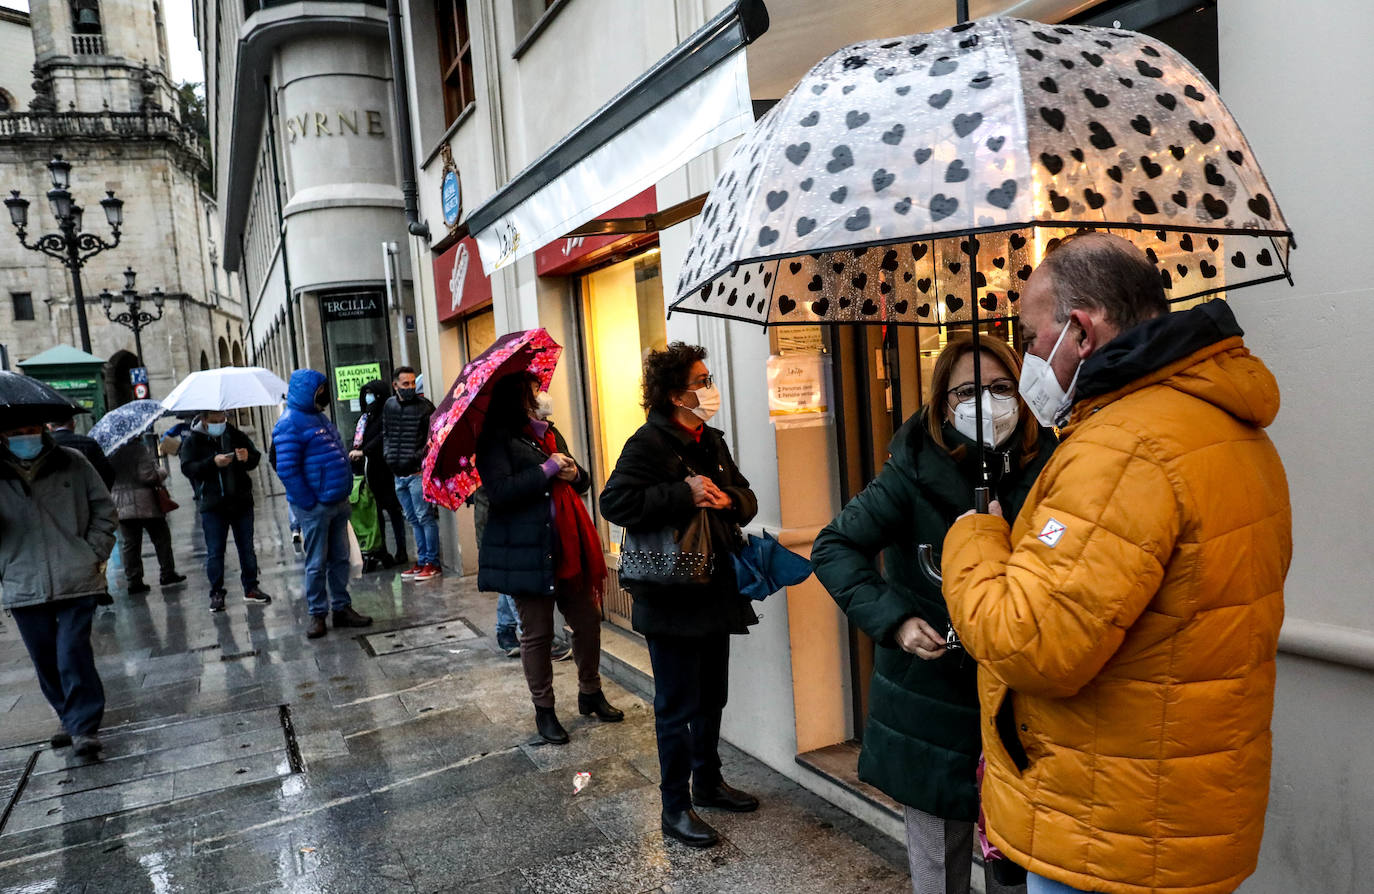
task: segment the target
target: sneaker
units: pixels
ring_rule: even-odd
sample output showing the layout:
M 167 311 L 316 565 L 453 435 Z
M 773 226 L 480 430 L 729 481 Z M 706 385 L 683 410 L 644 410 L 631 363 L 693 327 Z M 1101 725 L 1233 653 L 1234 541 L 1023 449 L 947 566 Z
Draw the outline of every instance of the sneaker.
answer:
M 521 655 L 521 648 L 518 644 L 514 646 L 506 649 L 505 652 L 506 657 L 511 658 L 519 658 Z
M 436 564 L 428 564 L 419 567 L 419 571 L 411 578 L 416 581 L 426 581 L 443 575 L 442 569 Z
M 302 542 L 302 533 L 298 530 L 293 530 L 291 536 L 292 543 L 299 546 Z
M 187 576 L 174 571 L 169 574 L 163 574 L 160 578 L 160 585 L 164 587 L 177 585 L 183 583 L 187 580 Z
M 551 644 L 551 659 L 554 661 L 564 661 L 571 657 L 572 653 L 571 647 L 567 644 L 555 639 Z
M 74 753 L 79 756 L 85 757 L 92 756 L 102 750 L 103 746 L 97 735 L 93 734 L 87 735 L 77 735 L 73 737 Z
M 210 612 L 216 613 L 225 611 L 225 591 L 213 591 L 210 595 Z
M 72 745 L 72 737 L 64 730 L 59 730 L 50 737 L 50 745 L 54 748 L 62 748 Z
M 150 592 L 151 586 L 141 580 L 136 582 L 130 582 L 127 587 L 127 594 L 134 595 L 144 594 Z
M 272 600 L 270 596 L 257 588 L 255 588 L 245 593 L 245 598 L 246 603 L 260 605 L 270 604 Z
M 418 564 L 401 573 L 401 580 L 413 580 L 424 570 L 424 566 L 418 565 Z

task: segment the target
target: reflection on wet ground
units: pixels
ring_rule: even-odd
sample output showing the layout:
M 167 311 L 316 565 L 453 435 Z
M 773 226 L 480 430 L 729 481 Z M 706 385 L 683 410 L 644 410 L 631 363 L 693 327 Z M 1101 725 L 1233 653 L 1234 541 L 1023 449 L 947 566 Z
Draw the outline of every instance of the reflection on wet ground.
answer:
M 276 598 L 270 606 L 247 606 L 232 587 L 225 614 L 208 613 L 202 573 L 203 548 L 187 494 L 176 494 L 186 508 L 170 517 L 189 585 L 129 598 L 119 582 L 115 605 L 97 615 L 94 638 L 108 698 L 102 760 L 89 763 L 46 745 L 56 721 L 41 695 L 11 619 L 0 614 L 0 813 L 0 892 L 448 891 L 463 892 L 865 892 L 910 890 L 898 845 L 734 749 L 725 748 L 726 779 L 763 797 L 756 815 L 710 814 L 726 841 L 702 852 L 665 841 L 658 829 L 657 769 L 651 707 L 608 679 L 607 695 L 628 714 L 625 724 L 599 725 L 568 708 L 577 687 L 571 661 L 557 665 L 556 684 L 572 743 L 561 748 L 534 744 L 530 703 L 518 662 L 503 657 L 492 637 L 495 598 L 478 594 L 472 578 L 410 583 L 389 570 L 368 575 L 352 587 L 357 608 L 377 618 L 375 627 L 306 641 L 299 566 L 278 497 L 261 501 L 257 537 L 263 587 Z M 574 794 L 573 778 L 589 772 L 590 784 Z M 236 582 L 237 564 L 230 549 L 228 581 Z

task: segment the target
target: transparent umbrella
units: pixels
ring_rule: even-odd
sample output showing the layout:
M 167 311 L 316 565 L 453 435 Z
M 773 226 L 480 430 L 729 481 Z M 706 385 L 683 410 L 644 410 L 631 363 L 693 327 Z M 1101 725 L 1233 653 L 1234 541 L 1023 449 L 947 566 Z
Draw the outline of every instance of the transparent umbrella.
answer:
M 1157 265 L 1167 295 L 1175 304 L 1286 276 L 1292 237 L 1246 139 L 1212 86 L 1178 53 L 1147 35 L 1111 29 L 1046 25 L 1021 19 L 990 18 L 927 34 L 854 44 L 821 61 L 741 141 L 710 194 L 682 270 L 672 310 L 779 325 L 831 322 L 948 325 L 1014 316 L 1024 281 L 1055 241 L 1083 229 L 1115 233 L 1136 242 Z
M 104 453 L 109 455 L 147 431 L 154 422 L 168 412 L 161 402 L 154 400 L 135 400 L 106 413 L 90 432 L 90 437 L 96 441 Z

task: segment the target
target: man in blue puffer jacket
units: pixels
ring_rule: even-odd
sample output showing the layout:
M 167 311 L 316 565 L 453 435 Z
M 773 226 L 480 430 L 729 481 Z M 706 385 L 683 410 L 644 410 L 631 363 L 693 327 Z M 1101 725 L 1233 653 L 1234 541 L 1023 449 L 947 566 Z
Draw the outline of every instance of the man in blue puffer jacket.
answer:
M 326 635 L 326 616 L 332 607 L 334 627 L 367 627 L 373 620 L 353 610 L 347 588 L 349 573 L 349 497 L 352 487 L 352 470 L 338 429 L 324 413 L 331 396 L 325 374 L 305 368 L 292 374 L 287 395 L 287 408 L 274 427 L 273 436 L 276 458 L 276 471 L 301 524 L 305 554 L 305 589 L 311 618 L 306 637 L 313 639 Z

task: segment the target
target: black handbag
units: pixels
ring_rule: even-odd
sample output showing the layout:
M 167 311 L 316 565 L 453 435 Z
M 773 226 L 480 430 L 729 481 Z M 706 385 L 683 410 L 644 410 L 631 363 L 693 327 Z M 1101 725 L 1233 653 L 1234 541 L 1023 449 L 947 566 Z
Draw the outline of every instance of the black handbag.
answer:
M 625 531 L 622 537 L 619 566 L 619 578 L 622 583 L 639 583 L 657 585 L 702 585 L 711 581 L 714 564 L 708 509 L 700 509 L 680 533 L 672 526 L 645 532 Z

